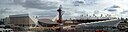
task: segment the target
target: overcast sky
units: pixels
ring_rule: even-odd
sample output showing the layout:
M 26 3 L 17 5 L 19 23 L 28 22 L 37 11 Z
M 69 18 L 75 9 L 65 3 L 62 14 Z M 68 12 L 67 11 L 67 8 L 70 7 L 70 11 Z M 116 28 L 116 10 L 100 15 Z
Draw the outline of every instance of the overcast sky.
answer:
M 30 14 L 35 16 L 44 17 L 44 16 L 51 17 L 55 17 L 56 16 L 58 12 L 56 10 L 58 9 L 59 5 L 62 5 L 62 10 L 66 12 L 64 14 L 63 17 L 66 18 L 73 17 L 77 17 L 81 15 L 85 15 L 90 14 L 88 15 L 97 14 L 95 15 L 104 14 L 111 14 L 118 17 L 128 17 L 127 13 L 128 11 L 128 0 L 0 0 L 0 18 L 6 17 L 10 15 L 21 14 Z M 112 8 L 112 11 L 107 11 L 110 9 L 111 10 L 111 7 L 115 5 L 115 6 L 119 6 L 120 7 L 116 10 L 113 10 Z

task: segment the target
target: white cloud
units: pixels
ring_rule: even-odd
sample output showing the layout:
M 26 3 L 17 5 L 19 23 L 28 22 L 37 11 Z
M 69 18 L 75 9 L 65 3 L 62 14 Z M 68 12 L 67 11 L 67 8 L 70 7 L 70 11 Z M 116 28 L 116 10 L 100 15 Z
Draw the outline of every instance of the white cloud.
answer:
M 46 0 L 48 1 L 35 0 L 26 0 L 26 1 L 23 5 L 23 7 L 30 8 L 34 8 L 47 10 L 52 9 L 56 9 L 58 7 L 59 3 L 58 2 L 50 1 Z
M 100 13 L 107 14 L 114 14 L 120 17 L 122 16 L 119 15 L 124 15 L 122 17 L 128 17 L 127 14 L 128 13 L 124 11 L 120 12 L 120 11 L 117 12 L 113 11 L 115 12 L 108 11 L 104 11 L 104 9 L 109 7 L 113 5 L 119 5 L 122 9 L 127 10 L 128 10 L 127 7 L 128 7 L 127 4 L 128 6 L 127 0 L 3 0 L 5 1 L 1 0 L 0 1 L 0 3 L 3 3 L 1 4 L 0 5 L 0 9 L 7 8 L 11 9 L 10 10 L 6 10 L 4 11 L 0 10 L 0 12 L 3 12 L 0 14 L 6 14 L 8 15 L 4 15 L 0 17 L 7 16 L 13 14 L 14 14 L 29 13 L 34 15 L 41 16 L 57 16 L 55 15 L 59 12 L 56 11 L 61 3 L 62 7 L 63 5 L 63 9 L 61 10 L 65 11 L 65 14 L 62 16 L 66 17 L 70 17 L 77 16 L 84 14 L 82 15 L 90 14 L 88 15 L 97 14 L 102 14 Z M 11 6 L 10 4 L 11 2 Z M 126 13 L 123 13 L 124 12 Z

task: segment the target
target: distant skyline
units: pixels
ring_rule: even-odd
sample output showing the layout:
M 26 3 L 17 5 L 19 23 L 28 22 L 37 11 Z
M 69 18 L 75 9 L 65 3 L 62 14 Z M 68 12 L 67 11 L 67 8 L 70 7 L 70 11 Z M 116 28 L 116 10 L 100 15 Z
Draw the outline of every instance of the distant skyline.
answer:
M 87 15 L 87 14 L 91 15 L 96 14 L 96 15 L 105 14 L 111 14 L 118 17 L 128 17 L 128 0 L 0 0 L 0 18 L 6 17 L 10 15 L 21 14 L 30 14 L 34 16 L 44 17 L 48 17 L 46 16 L 51 17 L 55 17 L 56 16 L 58 12 L 56 10 L 58 9 L 59 5 L 62 5 L 62 10 L 65 11 L 64 15 L 63 16 L 64 18 L 71 17 L 69 18 L 75 17 L 79 17 L 81 15 Z M 107 11 L 103 9 L 108 9 L 114 5 L 118 6 L 121 8 L 117 10 L 120 10 L 118 11 Z

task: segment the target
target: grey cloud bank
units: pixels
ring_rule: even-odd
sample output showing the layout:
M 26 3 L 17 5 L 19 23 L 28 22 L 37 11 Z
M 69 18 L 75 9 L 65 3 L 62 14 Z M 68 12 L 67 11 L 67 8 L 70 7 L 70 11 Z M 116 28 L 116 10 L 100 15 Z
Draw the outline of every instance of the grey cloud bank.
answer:
M 119 17 L 128 17 L 127 15 L 128 13 L 126 12 L 124 11 L 127 11 L 128 11 L 126 8 L 128 3 L 126 3 L 124 2 L 128 0 L 121 0 L 123 1 L 119 0 L 0 0 L 0 18 L 7 17 L 5 16 L 16 14 L 24 14 L 28 13 L 33 15 L 43 17 L 41 16 L 45 17 L 43 16 L 48 16 L 55 17 L 57 15 L 57 11 L 56 10 L 58 9 L 59 5 L 62 5 L 63 6 L 62 10 L 66 12 L 65 13 L 63 16 L 64 18 L 71 17 L 77 17 L 83 14 L 86 14 L 84 15 L 88 14 L 92 15 L 93 14 L 102 14 L 100 13 L 107 14 L 114 14 Z M 121 12 L 121 11 L 116 12 L 118 11 L 104 11 L 104 9 L 109 7 L 113 5 L 118 5 L 122 7 L 123 8 L 125 8 L 123 9 L 126 10 Z M 122 2 L 124 4 L 121 5 Z M 125 5 L 125 7 L 123 6 L 122 5 Z M 119 16 L 122 15 L 124 16 Z

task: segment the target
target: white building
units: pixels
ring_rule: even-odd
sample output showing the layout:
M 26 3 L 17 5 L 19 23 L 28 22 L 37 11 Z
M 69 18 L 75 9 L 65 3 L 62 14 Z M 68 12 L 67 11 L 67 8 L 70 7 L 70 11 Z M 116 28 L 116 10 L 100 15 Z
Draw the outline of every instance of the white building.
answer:
M 96 32 L 94 31 L 98 30 L 110 31 L 111 32 L 118 31 L 117 26 L 118 28 L 118 26 L 121 21 L 122 20 L 117 19 L 113 19 L 111 20 L 102 21 L 96 22 L 86 23 L 78 24 L 76 27 L 77 30 L 80 31 L 84 31 L 88 32 L 86 31 L 91 32 Z
M 10 15 L 9 18 L 9 23 L 7 24 L 10 24 L 12 26 L 17 26 L 24 27 L 28 27 L 37 25 L 37 21 L 39 20 L 33 17 L 28 14 L 19 14 L 17 15 Z

